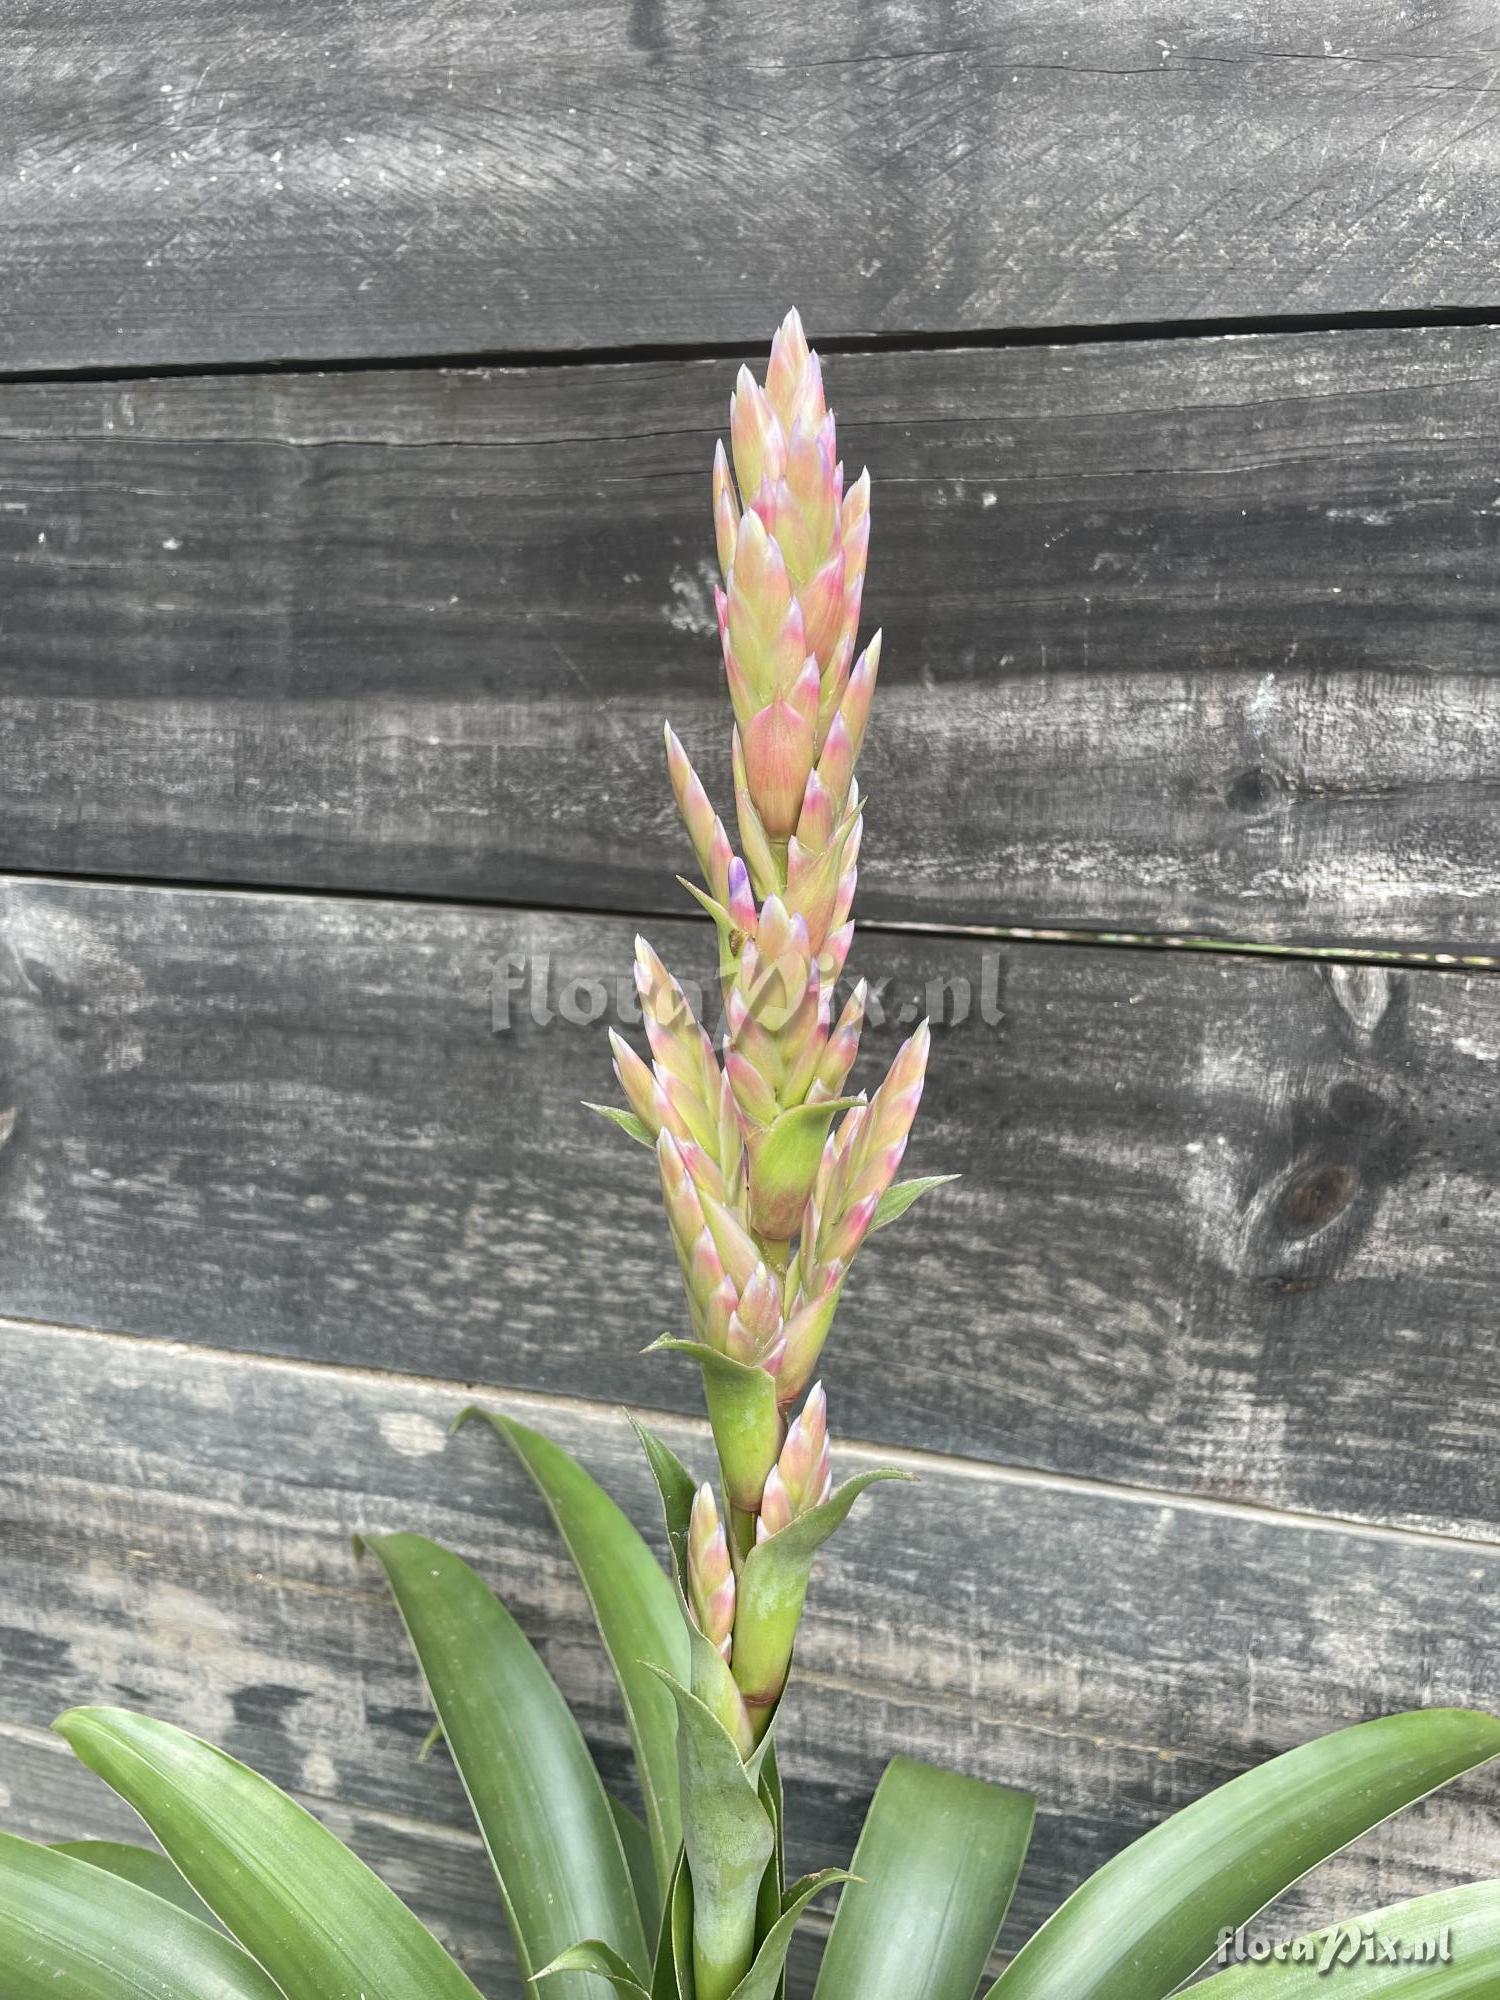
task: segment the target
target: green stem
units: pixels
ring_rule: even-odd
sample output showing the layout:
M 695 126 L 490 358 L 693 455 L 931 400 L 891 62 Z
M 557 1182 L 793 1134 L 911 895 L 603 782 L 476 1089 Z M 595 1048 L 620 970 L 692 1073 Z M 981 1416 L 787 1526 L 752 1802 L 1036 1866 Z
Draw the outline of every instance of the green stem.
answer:
M 757 1511 L 741 1508 L 730 1503 L 730 1526 L 734 1553 L 741 1561 L 755 1545 Z
M 754 1955 L 758 1884 L 752 1886 L 748 1898 L 737 1897 L 704 1907 L 695 1898 L 693 1950 L 696 2000 L 728 2000 L 751 1967 Z

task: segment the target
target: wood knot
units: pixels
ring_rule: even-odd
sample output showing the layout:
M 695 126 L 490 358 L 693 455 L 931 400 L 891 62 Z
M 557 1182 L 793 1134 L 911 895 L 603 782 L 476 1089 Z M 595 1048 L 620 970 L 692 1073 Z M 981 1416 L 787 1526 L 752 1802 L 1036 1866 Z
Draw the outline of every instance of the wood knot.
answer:
M 1258 765 L 1242 771 L 1230 783 L 1226 792 L 1226 801 L 1235 810 L 1250 818 L 1272 810 L 1280 801 L 1284 788 L 1281 774 L 1270 767 Z
M 1285 1237 L 1288 1241 L 1303 1241 L 1325 1228 L 1347 1208 L 1359 1190 L 1360 1178 L 1356 1168 L 1345 1162 L 1332 1162 L 1320 1166 L 1292 1181 L 1282 1194 L 1278 1219 Z

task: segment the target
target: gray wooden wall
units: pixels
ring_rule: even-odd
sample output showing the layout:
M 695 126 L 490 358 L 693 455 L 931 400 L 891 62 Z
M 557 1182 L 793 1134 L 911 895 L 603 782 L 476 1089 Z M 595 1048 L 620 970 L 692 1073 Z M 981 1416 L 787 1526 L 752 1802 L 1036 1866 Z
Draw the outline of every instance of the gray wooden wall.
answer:
M 1497 1417 L 1500 716 L 1500 313 L 1496 15 L 1477 0 L 1128 6 L 1117 0 L 739 6 L 674 0 L 20 2 L 0 22 L 0 1342 L 0 1792 L 6 1825 L 44 1837 L 109 1832 L 122 1818 L 46 1729 L 75 1700 L 141 1704 L 225 1743 L 326 1813 L 448 1939 L 493 2000 L 517 1995 L 484 1865 L 446 1760 L 418 1761 L 424 1698 L 381 1588 L 349 1556 L 355 1528 L 423 1527 L 482 1563 L 541 1645 L 614 1777 L 624 1737 L 580 1599 L 533 1499 L 487 1438 L 444 1431 L 475 1386 L 576 1449 L 647 1522 L 647 1485 L 616 1405 L 645 1407 L 702 1463 L 692 1379 L 641 1357 L 675 1284 L 643 1161 L 579 1108 L 610 1089 L 603 1025 L 496 1021 L 495 969 L 523 954 L 550 982 L 621 978 L 638 921 L 682 965 L 707 969 L 658 754 L 663 714 L 723 780 L 706 467 L 734 368 L 794 301 L 823 345 L 849 457 L 876 478 L 869 608 L 889 642 L 871 743 L 860 968 L 890 985 L 872 1068 L 932 981 L 971 981 L 970 1017 L 941 1029 L 913 1164 L 966 1177 L 865 1254 L 827 1370 L 846 1463 L 893 1457 L 922 1483 L 872 1496 L 822 1565 L 785 1736 L 797 1866 L 843 1857 L 884 1759 L 901 1748 L 1036 1789 L 1042 1817 L 1011 1940 L 1131 1834 L 1235 1772 L 1322 1729 L 1411 1704 L 1500 1702 Z M 1300 1892 L 1302 1913 L 1375 1902 L 1500 1867 L 1500 1783 L 1491 1776 L 1381 1830 Z

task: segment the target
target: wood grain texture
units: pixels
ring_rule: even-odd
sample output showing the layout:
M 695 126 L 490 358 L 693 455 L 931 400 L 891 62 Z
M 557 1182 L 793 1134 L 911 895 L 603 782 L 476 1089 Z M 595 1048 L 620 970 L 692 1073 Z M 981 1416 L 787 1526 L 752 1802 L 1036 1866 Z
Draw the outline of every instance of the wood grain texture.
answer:
M 1500 1549 L 1291 1521 L 917 1459 L 921 1483 L 870 1495 L 820 1561 L 781 1742 L 796 1870 L 847 1855 L 880 1769 L 897 1749 L 1036 1790 L 1042 1812 L 1010 1939 L 1016 1943 L 1074 1882 L 1134 1834 L 1238 1771 L 1319 1731 L 1412 1704 L 1496 1701 L 1493 1626 Z M 580 1591 L 526 1478 L 482 1428 L 444 1442 L 464 1392 L 440 1385 L 13 1325 L 0 1328 L 14 1445 L 0 1470 L 8 1581 L 0 1723 L 31 1728 L 77 1698 L 124 1699 L 205 1732 L 274 1777 L 358 1818 L 373 1813 L 458 1829 L 467 1817 L 455 1775 L 442 1756 L 416 1762 L 429 1712 L 380 1579 L 351 1561 L 354 1530 L 417 1525 L 480 1564 L 541 1648 L 615 1783 L 625 1767 L 623 1723 Z M 1493 1772 L 1386 1826 L 1311 1883 L 1297 1906 L 1309 1917 L 1376 1904 L 1492 1869 L 1500 1820 Z M 577 1452 L 655 1538 L 656 1507 L 636 1442 L 618 1411 L 509 1397 L 508 1406 Z M 667 1420 L 668 1441 L 700 1466 L 708 1446 L 703 1426 Z M 418 1863 L 411 1890 L 442 1896 Z M 846 1451 L 840 1469 L 858 1471 L 871 1454 Z
M 757 339 L 794 298 L 828 331 L 856 333 L 1491 304 L 1497 151 L 1493 125 L 1493 18 L 1479 0 L 1441 0 L 1397 15 L 1377 0 L 1350 0 L 1334 21 L 1306 0 L 1154 8 L 1042 0 L 1022 12 L 975 0 L 802 9 L 664 0 L 456 0 L 436 11 L 371 0 L 357 6 L 140 0 L 82 15 L 26 0 L 7 9 L 0 52 L 0 118 L 9 140 L 1 253 L 9 276 L 0 361 L 15 369 Z
M 871 1081 L 923 1003 L 943 1012 L 910 1170 L 965 1169 L 965 1179 L 863 1251 L 826 1364 L 841 1434 L 1135 1484 L 1484 1535 L 1500 1524 L 1495 1327 L 1500 980 L 1469 975 L 872 934 L 856 961 L 880 985 L 883 1027 L 870 1033 L 857 1080 Z M 605 1023 L 569 1024 L 628 988 L 632 927 L 623 919 L 20 881 L 0 899 L 0 1107 L 9 1114 L 0 1166 L 0 1309 L 13 1315 L 544 1391 L 697 1406 L 691 1369 L 638 1351 L 682 1310 L 650 1159 L 578 1101 L 611 1093 Z M 679 973 L 711 972 L 708 925 L 660 920 L 651 934 Z M 508 963 L 524 963 L 520 989 L 502 1005 Z M 967 1019 L 954 1015 L 958 978 L 970 987 Z
M 882 686 L 864 768 L 874 800 L 860 906 L 866 915 L 945 922 L 1187 930 L 1264 940 L 1499 946 L 1491 861 L 1500 833 L 1494 434 L 1500 413 L 1500 331 L 1429 331 L 841 358 L 830 369 L 850 464 L 871 463 L 878 484 L 869 613 L 888 629 Z M 0 859 L 10 867 L 454 895 L 642 910 L 682 907 L 673 877 L 687 859 L 661 768 L 660 721 L 669 713 L 725 800 L 726 718 L 714 629 L 706 470 L 731 375 L 725 364 L 187 381 L 0 391 L 0 531 L 7 595 L 0 635 Z

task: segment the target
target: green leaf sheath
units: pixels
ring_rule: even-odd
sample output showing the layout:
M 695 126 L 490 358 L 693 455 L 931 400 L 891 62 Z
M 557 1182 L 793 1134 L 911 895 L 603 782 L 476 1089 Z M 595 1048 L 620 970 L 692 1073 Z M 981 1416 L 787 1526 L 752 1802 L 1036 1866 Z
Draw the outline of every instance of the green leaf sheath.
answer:
M 370 1536 L 364 1543 L 386 1572 L 496 1872 L 523 1972 L 528 1976 L 583 1939 L 602 1940 L 643 1976 L 649 1958 L 633 1885 L 612 1810 L 580 1731 L 558 1689 L 518 1625 L 478 1574 L 455 1555 L 419 1535 Z M 605 1988 L 589 1976 L 576 1973 L 550 1983 L 557 2000 L 603 2000 Z
M 850 1869 L 856 1879 L 843 1891 L 817 1984 L 815 2000 L 970 2000 L 992 1952 L 1024 1860 L 1035 1816 L 1035 1800 L 1025 1794 L 900 1757 L 887 1766 L 867 1816 Z
M 1001 1975 L 985 2000 L 1162 2000 L 1213 1955 L 1221 1929 L 1241 1925 L 1320 1861 L 1426 1793 L 1500 1753 L 1500 1720 L 1458 1709 L 1402 1713 L 1345 1729 L 1284 1754 L 1207 1795 L 1143 1836 L 1093 1875 L 1032 1938 Z
M 695 1358 L 702 1367 L 706 1402 L 727 1497 L 735 1525 L 739 1552 L 743 1554 L 753 1541 L 755 1518 L 769 1473 L 776 1464 L 787 1429 L 778 1407 L 775 1379 L 760 1368 L 744 1364 L 701 1343 L 662 1336 L 646 1352 L 671 1352 Z
M 681 1843 L 674 1703 L 649 1667 L 660 1666 L 682 1681 L 689 1673 L 689 1640 L 674 1584 L 625 1513 L 572 1457 L 546 1437 L 502 1415 L 477 1410 L 464 1414 L 483 1416 L 510 1447 L 540 1491 L 580 1577 L 621 1692 L 645 1807 L 659 1891 L 664 1896 Z M 656 1926 L 645 1911 L 648 1936 Z
M 692 1887 L 694 2000 L 727 2000 L 751 1966 L 755 1950 L 759 1897 L 764 1875 L 776 1849 L 773 1823 L 759 1795 L 760 1757 L 746 1765 L 738 1746 L 712 1711 L 689 1689 L 668 1680 L 679 1710 L 679 1746 L 685 1850 Z
M 174 1727 L 120 1709 L 71 1710 L 55 1725 L 83 1762 L 131 1804 L 197 1893 L 281 1989 L 287 2000 L 476 2000 L 476 1989 L 433 1937 L 388 1888 L 322 1825 L 277 1788 L 222 1752 Z
M 1312 1935 L 1306 1942 L 1314 1955 L 1309 1960 L 1239 1964 L 1191 1989 L 1193 2000 L 1324 2000 L 1331 1993 L 1343 2000 L 1492 2000 L 1500 1990 L 1500 1882 L 1486 1880 L 1366 1914 Z M 1382 1955 L 1379 1940 L 1405 1955 L 1422 1948 L 1445 1954 L 1422 1960 L 1402 1955 L 1395 1964 Z
M 53 1850 L 89 1864 L 146 1890 L 205 1922 L 214 1923 L 213 1915 L 166 1856 L 153 1850 L 129 1844 L 100 1841 L 79 1841 L 55 1844 Z
M 7 2000 L 283 2000 L 275 1982 L 229 1937 L 121 1874 L 63 1852 L 0 1833 L 0 1991 Z

